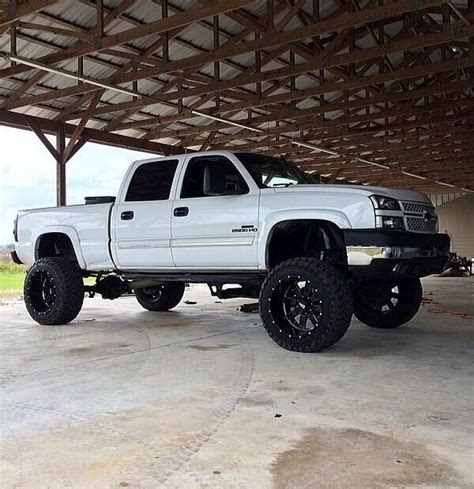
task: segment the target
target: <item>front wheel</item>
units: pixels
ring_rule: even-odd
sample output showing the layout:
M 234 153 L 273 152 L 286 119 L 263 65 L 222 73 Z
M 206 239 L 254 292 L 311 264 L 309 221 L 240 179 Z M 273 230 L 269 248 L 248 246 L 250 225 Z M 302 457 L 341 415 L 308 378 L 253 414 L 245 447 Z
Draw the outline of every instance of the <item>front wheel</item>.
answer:
M 69 323 L 78 315 L 83 305 L 84 293 L 84 287 L 81 271 L 76 262 L 64 257 L 48 257 L 40 259 L 29 269 L 25 279 L 24 288 L 24 298 L 27 310 L 32 318 L 37 322 L 44 325 L 57 325 Z
M 184 295 L 185 285 L 184 283 L 174 282 L 170 282 L 151 287 L 141 288 L 135 290 L 135 295 L 141 306 L 150 311 L 166 311 L 173 308 L 178 305 Z
M 332 264 L 311 258 L 296 258 L 284 261 L 270 272 L 263 283 L 260 296 L 260 312 L 263 324 L 269 336 L 280 346 L 291 351 L 306 352 L 317 352 L 334 344 L 342 338 L 350 325 L 352 314 L 352 296 L 347 279 Z
M 362 284 L 355 289 L 354 296 L 354 314 L 362 323 L 375 328 L 390 329 L 395 328 L 404 324 L 411 320 L 417 313 L 422 303 L 422 287 L 420 279 L 416 278 L 402 279 L 396 282 L 384 281 L 373 281 Z

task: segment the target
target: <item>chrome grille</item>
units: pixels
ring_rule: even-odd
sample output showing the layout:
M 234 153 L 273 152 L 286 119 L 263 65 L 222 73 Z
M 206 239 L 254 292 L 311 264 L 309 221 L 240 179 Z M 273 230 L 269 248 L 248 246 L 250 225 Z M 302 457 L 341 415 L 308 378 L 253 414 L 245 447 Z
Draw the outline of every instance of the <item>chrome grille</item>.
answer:
M 414 202 L 402 202 L 403 208 L 404 211 L 410 213 L 416 213 L 423 214 L 424 212 L 428 212 L 434 214 L 434 209 L 433 205 Z
M 433 233 L 437 232 L 437 220 L 432 220 L 428 221 L 423 218 L 413 217 L 407 217 L 406 219 L 408 231 L 419 232 Z

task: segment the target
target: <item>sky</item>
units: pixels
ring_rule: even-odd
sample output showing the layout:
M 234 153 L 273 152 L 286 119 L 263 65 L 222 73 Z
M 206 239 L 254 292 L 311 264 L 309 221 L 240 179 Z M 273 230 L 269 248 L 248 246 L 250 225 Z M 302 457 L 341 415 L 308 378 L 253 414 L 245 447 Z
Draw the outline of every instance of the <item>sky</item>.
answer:
M 55 176 L 55 161 L 34 133 L 30 131 L 0 127 L 0 245 L 11 244 L 13 221 L 18 210 L 39 207 L 52 206 L 56 205 Z M 86 143 L 67 164 L 66 178 L 67 182 L 67 204 L 77 204 L 84 203 L 84 197 L 98 195 L 116 195 L 123 176 L 129 164 L 136 160 L 153 157 L 150 153 L 144 153 L 90 143 Z M 55 144 L 53 137 L 47 137 L 51 142 Z

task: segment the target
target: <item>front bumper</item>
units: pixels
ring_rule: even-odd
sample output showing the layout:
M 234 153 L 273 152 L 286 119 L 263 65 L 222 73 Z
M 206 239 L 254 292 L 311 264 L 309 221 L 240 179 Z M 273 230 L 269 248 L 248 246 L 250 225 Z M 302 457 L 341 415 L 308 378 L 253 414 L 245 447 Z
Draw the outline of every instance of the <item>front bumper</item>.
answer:
M 441 272 L 449 258 L 450 238 L 445 234 L 426 234 L 398 231 L 394 231 L 375 229 L 366 229 L 362 230 L 346 230 L 344 234 L 350 274 L 357 278 L 406 277 L 420 277 Z

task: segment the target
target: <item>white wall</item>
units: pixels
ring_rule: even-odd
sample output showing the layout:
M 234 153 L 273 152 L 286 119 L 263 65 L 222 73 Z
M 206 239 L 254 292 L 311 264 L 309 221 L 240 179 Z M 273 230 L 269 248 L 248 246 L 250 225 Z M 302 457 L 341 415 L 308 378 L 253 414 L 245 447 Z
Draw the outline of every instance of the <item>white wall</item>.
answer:
M 470 257 L 474 257 L 474 194 L 468 194 L 464 196 L 446 204 L 439 206 L 437 210 L 439 216 L 440 232 L 447 232 L 451 238 L 451 250 L 461 256 Z

